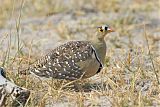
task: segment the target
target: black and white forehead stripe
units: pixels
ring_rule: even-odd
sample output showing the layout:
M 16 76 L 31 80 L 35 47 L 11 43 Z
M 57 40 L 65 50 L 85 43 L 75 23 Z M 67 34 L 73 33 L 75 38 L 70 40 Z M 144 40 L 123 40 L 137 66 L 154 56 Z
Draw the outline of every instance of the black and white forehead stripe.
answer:
M 103 25 L 102 28 L 103 30 L 107 30 L 108 29 L 108 25 Z

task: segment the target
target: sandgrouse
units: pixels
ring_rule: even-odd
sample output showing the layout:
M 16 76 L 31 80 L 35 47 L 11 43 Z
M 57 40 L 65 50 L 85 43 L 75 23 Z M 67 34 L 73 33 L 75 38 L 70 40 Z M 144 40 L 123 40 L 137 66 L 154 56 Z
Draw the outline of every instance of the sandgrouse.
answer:
M 106 53 L 106 44 L 104 40 L 105 35 L 113 31 L 108 25 L 104 25 L 100 27 L 97 27 L 97 31 L 90 41 L 71 41 L 59 46 L 43 57 L 35 62 L 34 65 L 29 67 L 28 69 L 29 73 L 34 74 L 39 77 L 53 78 L 58 79 L 72 80 L 89 78 L 89 77 L 93 76 L 98 73 L 99 73 L 103 66 Z M 23 74 L 27 71 L 25 70 L 19 73 Z

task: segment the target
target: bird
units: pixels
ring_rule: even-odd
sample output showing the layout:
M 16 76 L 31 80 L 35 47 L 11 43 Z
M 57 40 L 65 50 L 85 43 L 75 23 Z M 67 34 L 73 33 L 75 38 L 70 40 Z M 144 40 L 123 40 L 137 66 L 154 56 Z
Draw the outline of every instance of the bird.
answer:
M 82 40 L 84 41 L 77 40 L 73 40 L 65 43 L 55 48 L 38 60 L 36 61 L 32 64 L 25 70 L 20 71 L 19 73 L 22 74 L 27 75 L 27 70 L 28 72 L 28 74 L 32 74 L 41 78 L 41 77 L 58 79 L 71 80 L 71 81 L 79 79 L 84 79 L 89 78 L 100 72 L 103 67 L 106 54 L 106 44 L 104 39 L 107 34 L 111 32 L 114 32 L 114 30 L 106 24 L 98 27 L 96 27 L 96 32 L 92 37 L 92 39 L 88 40 Z
M 10 81 L 6 78 L 6 74 L 5 70 L 1 67 L 0 68 L 0 107 L 5 106 L 6 100 L 8 97 L 12 97 L 13 101 L 12 106 L 15 107 L 22 105 L 24 106 L 26 103 L 26 102 L 30 95 L 30 91 L 26 89 L 21 87 Z

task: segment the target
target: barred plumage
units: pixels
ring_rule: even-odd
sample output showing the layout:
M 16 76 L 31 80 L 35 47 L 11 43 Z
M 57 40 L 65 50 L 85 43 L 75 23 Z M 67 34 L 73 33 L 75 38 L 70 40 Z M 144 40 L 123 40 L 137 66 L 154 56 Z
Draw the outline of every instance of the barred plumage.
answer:
M 36 76 L 49 78 L 49 77 L 57 79 L 60 79 L 73 80 L 81 78 L 87 78 L 92 76 L 99 72 L 100 72 L 101 69 L 103 65 L 106 52 L 106 45 L 104 40 L 104 36 L 110 31 L 111 33 L 111 29 L 109 29 L 109 27 L 105 25 L 105 26 L 100 27 L 98 28 L 99 30 L 98 32 L 92 41 L 71 41 L 60 46 L 56 48 L 49 53 L 47 55 L 35 62 L 35 64 L 30 66 L 30 68 L 28 69 L 30 73 L 35 74 Z M 24 73 L 24 71 L 19 72 L 22 73 Z

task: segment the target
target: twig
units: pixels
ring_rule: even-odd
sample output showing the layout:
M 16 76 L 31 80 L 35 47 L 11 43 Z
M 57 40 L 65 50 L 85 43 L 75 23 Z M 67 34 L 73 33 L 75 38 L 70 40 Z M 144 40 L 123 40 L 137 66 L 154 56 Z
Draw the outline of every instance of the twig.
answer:
M 160 85 L 160 83 L 158 75 L 156 71 L 155 67 L 151 53 L 149 46 L 148 40 L 146 32 L 145 23 L 144 26 L 144 34 L 147 44 L 148 51 L 149 57 L 151 61 L 154 73 L 155 74 L 158 85 Z
M 17 45 L 18 51 L 17 49 L 18 57 L 19 58 L 20 58 L 20 26 L 21 22 L 22 10 L 24 5 L 24 1 L 26 0 L 21 0 L 21 5 L 18 18 L 16 22 L 16 26 L 17 36 L 18 42 L 17 40 Z M 19 71 L 20 59 L 19 59 L 18 66 L 18 73 Z

